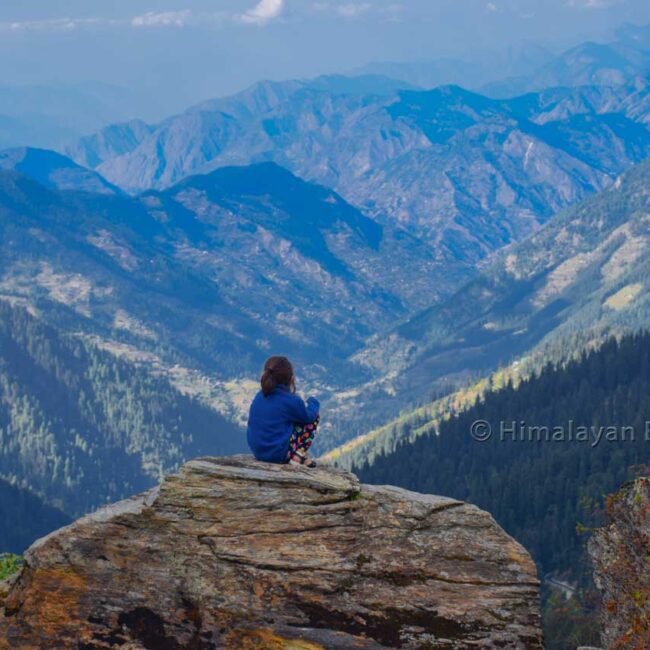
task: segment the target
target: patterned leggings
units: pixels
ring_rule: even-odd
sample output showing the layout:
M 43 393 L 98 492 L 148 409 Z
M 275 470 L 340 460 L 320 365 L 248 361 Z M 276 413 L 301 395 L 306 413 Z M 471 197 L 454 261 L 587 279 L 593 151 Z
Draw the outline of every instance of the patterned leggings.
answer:
M 317 416 L 313 423 L 302 425 L 296 424 L 290 437 L 289 442 L 289 449 L 287 458 L 291 459 L 295 453 L 303 453 L 307 451 L 311 445 L 315 436 L 320 417 Z

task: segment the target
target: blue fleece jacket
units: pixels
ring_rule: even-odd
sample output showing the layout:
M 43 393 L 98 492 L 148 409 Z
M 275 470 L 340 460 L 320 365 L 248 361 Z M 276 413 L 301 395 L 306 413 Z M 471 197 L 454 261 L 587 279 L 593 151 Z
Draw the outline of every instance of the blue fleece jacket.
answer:
M 250 407 L 247 431 L 248 444 L 257 460 L 275 463 L 284 463 L 287 459 L 289 439 L 295 424 L 308 424 L 314 421 L 319 413 L 319 402 L 313 397 L 308 398 L 307 404 L 298 396 L 294 394 L 286 387 L 279 384 L 268 396 L 264 396 L 263 391 L 258 392 Z

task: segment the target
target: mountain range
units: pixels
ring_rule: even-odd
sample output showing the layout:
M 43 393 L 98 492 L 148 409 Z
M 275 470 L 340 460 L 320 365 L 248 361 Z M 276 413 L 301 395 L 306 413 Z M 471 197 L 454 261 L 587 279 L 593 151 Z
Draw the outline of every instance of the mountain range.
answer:
M 443 85 L 457 85 L 467 88 L 478 90 L 490 83 L 497 83 L 506 79 L 523 77 L 534 74 L 539 68 L 555 58 L 553 53 L 544 47 L 530 43 L 509 46 L 502 51 L 482 51 L 470 52 L 463 58 L 446 57 L 430 60 L 404 61 L 375 61 L 350 71 L 350 76 L 373 74 L 401 80 L 421 89 L 430 89 Z
M 328 77 L 309 82 L 262 83 L 237 96 L 200 105 L 147 129 L 138 123 L 111 128 L 74 144 L 66 150 L 81 164 L 93 164 L 97 172 L 122 189 L 135 193 L 154 188 L 163 189 L 192 174 L 205 173 L 224 166 L 273 161 L 304 179 L 326 185 L 379 223 L 399 226 L 465 264 L 475 264 L 499 248 L 528 235 L 555 212 L 607 186 L 617 175 L 649 154 L 649 80 L 641 77 L 623 86 L 553 89 L 508 100 L 496 100 L 452 86 L 426 91 L 400 90 L 396 84 L 377 77 L 344 82 L 338 77 Z
M 241 418 L 242 376 L 249 376 L 269 350 L 289 350 L 303 369 L 305 382 L 335 399 L 331 447 L 360 431 L 348 403 L 361 393 L 366 403 L 379 403 L 376 423 L 425 394 L 440 379 L 483 371 L 538 342 L 549 326 L 539 324 L 539 334 L 510 340 L 511 332 L 497 343 L 483 329 L 460 337 L 456 312 L 447 328 L 427 320 L 450 303 L 467 304 L 473 284 L 456 294 L 498 250 L 532 236 L 554 213 L 612 185 L 617 176 L 650 153 L 650 82 L 641 76 L 624 85 L 550 89 L 507 100 L 493 99 L 452 86 L 426 91 L 402 90 L 403 83 L 376 76 L 353 79 L 333 75 L 308 82 L 261 83 L 236 96 L 204 103 L 153 127 L 137 121 L 110 127 L 69 147 L 79 163 L 39 150 L 13 150 L 3 154 L 4 167 L 31 177 L 39 186 L 19 188 L 29 180 L 8 174 L 5 206 L 30 217 L 21 228 L 21 248 L 8 252 L 1 288 L 6 295 L 47 299 L 66 328 L 81 328 L 131 356 L 154 354 L 157 364 L 168 370 L 180 363 L 177 380 L 217 402 L 221 411 Z M 55 241 L 44 256 L 42 242 L 52 235 L 52 222 L 41 214 L 57 214 Z M 217 397 L 224 384 L 236 379 L 226 398 Z M 480 348 L 483 340 L 492 341 L 487 354 Z M 321 185 L 299 179 L 319 177 Z M 465 354 L 461 341 L 472 341 Z
M 598 85 L 613 86 L 625 84 L 633 77 L 646 74 L 650 64 L 650 25 L 635 25 L 627 23 L 616 29 L 612 40 L 583 42 L 558 53 L 530 42 L 511 46 L 500 52 L 481 51 L 468 53 L 463 59 L 447 57 L 433 60 L 372 62 L 351 72 L 351 74 L 377 74 L 401 80 L 420 89 L 431 89 L 438 86 L 453 84 L 496 98 L 507 98 L 556 87 L 575 87 L 583 85 Z
M 534 70 L 488 83 L 481 87 L 481 91 L 493 97 L 510 97 L 553 87 L 574 87 L 582 85 L 597 85 L 612 86 L 623 85 L 636 76 L 645 75 L 650 67 L 650 25 L 640 26 L 625 24 L 616 31 L 616 40 L 604 43 L 590 41 L 579 44 L 544 62 Z
M 473 419 L 531 418 L 539 423 L 575 416 L 582 421 L 641 425 L 646 402 L 648 336 L 628 334 L 647 327 L 650 316 L 650 28 L 623 27 L 611 43 L 584 43 L 556 56 L 533 47 L 503 62 L 498 78 L 460 61 L 373 64 L 353 76 L 259 83 L 234 96 L 206 101 L 156 124 L 135 118 L 125 106 L 117 121 L 100 118 L 86 97 L 60 121 L 54 109 L 70 100 L 56 94 L 35 118 L 24 103 L 43 96 L 34 90 L 0 113 L 0 166 L 0 521 L 0 550 L 21 551 L 38 536 L 104 504 L 148 488 L 191 456 L 235 453 L 246 449 L 243 426 L 262 364 L 269 354 L 288 354 L 297 368 L 299 392 L 320 397 L 324 415 L 313 452 L 348 468 L 354 466 L 369 480 L 448 494 L 486 506 L 569 592 L 586 574 L 575 528 L 578 517 L 588 519 L 603 487 L 613 488 L 647 462 L 644 444 L 583 450 L 577 447 L 477 444 L 467 436 Z M 437 83 L 473 75 L 472 88 Z
M 154 126 L 138 120 L 112 125 L 68 145 L 64 154 L 26 147 L 0 151 L 0 209 L 4 215 L 0 290 L 5 298 L 38 306 L 40 313 L 64 331 L 80 333 L 118 354 L 154 366 L 181 387 L 240 421 L 251 377 L 270 350 L 288 350 L 300 366 L 305 384 L 330 397 L 334 415 L 327 449 L 362 429 L 351 405 L 356 398 L 373 405 L 376 423 L 450 379 L 486 372 L 535 347 L 551 333 L 583 327 L 606 291 L 601 327 L 625 321 L 638 282 L 618 283 L 628 259 L 637 261 L 645 240 L 625 211 L 615 215 L 607 202 L 617 193 L 637 197 L 636 175 L 645 174 L 643 165 L 612 185 L 618 176 L 650 154 L 650 79 L 631 68 L 619 79 L 581 76 L 594 51 L 635 52 L 641 68 L 647 32 L 629 27 L 607 46 L 584 45 L 562 56 L 578 63 L 566 73 L 581 86 L 550 88 L 509 99 L 496 99 L 452 85 L 421 91 L 409 83 L 374 74 L 354 78 L 336 75 L 306 81 L 262 82 L 232 97 L 207 101 Z M 575 289 L 582 299 L 592 295 L 589 307 L 561 307 L 557 297 L 579 276 L 592 247 L 619 250 L 602 285 Z M 586 215 L 604 202 L 605 224 L 621 219 L 626 228 L 600 233 Z M 556 232 L 563 219 L 572 225 L 584 220 L 591 237 L 572 235 L 567 245 Z M 548 287 L 535 298 L 526 293 L 548 273 Z M 559 268 L 527 268 L 532 259 L 545 260 Z M 584 212 L 555 213 L 577 203 Z M 603 190 L 593 204 L 580 202 Z
M 607 333 L 637 330 L 646 327 L 650 317 L 650 229 L 650 161 L 645 161 L 621 176 L 611 188 L 559 213 L 530 238 L 502 250 L 476 277 L 447 300 L 419 314 L 373 340 L 353 358 L 379 374 L 384 373 L 383 382 L 377 375 L 365 398 L 369 401 L 378 400 L 384 385 L 384 401 L 409 396 L 413 402 L 426 401 L 436 385 L 440 391 L 451 385 L 471 383 L 473 378 L 488 376 L 495 368 L 516 367 L 537 356 L 558 360 L 586 348 Z M 429 407 L 412 412 L 333 453 L 340 463 L 374 457 L 379 449 L 395 449 L 401 438 L 435 418 L 442 419 L 455 409 L 465 409 L 482 391 L 470 390 L 468 398 L 449 397 Z
M 0 224 L 2 255 L 0 266 L 0 295 L 36 306 L 45 319 L 61 329 L 96 337 L 113 351 L 157 365 L 189 389 L 216 395 L 224 388 L 205 381 L 236 382 L 231 392 L 237 394 L 241 378 L 254 376 L 271 349 L 291 352 L 307 385 L 317 385 L 324 394 L 371 379 L 365 367 L 346 361 L 369 337 L 450 294 L 471 275 L 471 270 L 401 229 L 369 219 L 329 189 L 303 181 L 271 162 L 247 167 L 219 169 L 206 175 L 191 177 L 164 191 L 150 191 L 138 196 L 47 188 L 21 172 L 0 171 Z M 28 158 L 33 161 L 48 154 L 33 150 Z
M 424 373 L 426 367 L 444 368 L 442 360 L 450 350 L 451 367 L 461 368 L 471 355 L 473 367 L 479 368 L 484 360 L 487 365 L 510 358 L 515 353 L 529 348 L 551 334 L 559 336 L 572 330 L 610 326 L 636 327 L 646 322 L 649 315 L 647 277 L 650 270 L 650 228 L 647 217 L 650 206 L 650 162 L 645 162 L 619 178 L 611 188 L 559 214 L 541 230 L 520 244 L 508 248 L 473 281 L 445 303 L 421 314 L 396 330 L 396 334 L 411 342 L 418 340 L 419 351 L 414 353 L 415 363 Z M 452 343 L 448 349 L 444 341 Z

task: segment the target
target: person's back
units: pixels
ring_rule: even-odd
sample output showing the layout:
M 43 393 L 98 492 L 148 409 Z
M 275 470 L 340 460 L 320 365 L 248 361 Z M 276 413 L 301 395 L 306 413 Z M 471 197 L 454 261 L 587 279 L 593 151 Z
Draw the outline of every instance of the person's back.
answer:
M 264 372 L 261 378 L 261 389 L 254 399 L 250 407 L 247 431 L 248 444 L 257 460 L 275 463 L 284 463 L 291 462 L 315 467 L 315 462 L 307 458 L 307 452 L 313 440 L 319 420 L 319 402 L 311 396 L 306 403 L 295 393 L 295 381 L 291 363 L 284 357 L 272 357 L 265 362 Z

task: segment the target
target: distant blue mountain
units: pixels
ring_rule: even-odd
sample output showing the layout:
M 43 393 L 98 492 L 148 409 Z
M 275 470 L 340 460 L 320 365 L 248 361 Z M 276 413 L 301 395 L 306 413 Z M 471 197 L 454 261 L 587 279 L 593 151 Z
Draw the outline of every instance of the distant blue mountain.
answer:
M 0 149 L 21 146 L 28 146 L 48 148 L 58 148 L 73 139 L 95 131 L 108 124 L 144 115 L 152 103 L 150 99 L 124 88 L 98 82 L 85 82 L 74 84 L 53 83 L 47 84 L 0 84 Z
M 617 33 L 617 40 L 610 43 L 586 42 L 573 47 L 528 73 L 484 84 L 479 90 L 492 97 L 511 97 L 528 92 L 534 92 L 553 87 L 574 87 L 588 85 L 603 85 L 614 86 L 627 84 L 636 76 L 646 76 L 650 71 L 650 25 L 642 26 L 624 25 Z
M 429 60 L 405 61 L 376 61 L 354 70 L 350 74 L 374 74 L 402 80 L 422 89 L 429 89 L 443 85 L 458 85 L 469 88 L 478 89 L 491 82 L 495 82 L 504 78 L 529 74 L 552 59 L 554 55 L 544 47 L 529 43 L 511 46 L 499 51 L 469 51 L 464 59 L 444 58 Z
M 64 153 L 85 167 L 95 168 L 104 160 L 130 152 L 139 145 L 142 140 L 153 131 L 153 127 L 140 120 L 132 120 L 128 122 L 110 125 L 93 134 L 81 138 L 76 142 L 64 149 Z
M 71 159 L 53 151 L 28 147 L 23 147 L 0 151 L 0 170 L 14 170 L 32 178 L 43 186 L 63 190 L 77 190 L 97 193 L 112 194 L 121 192 L 117 187 L 109 183 L 98 173 L 80 166 Z
M 79 160 L 103 160 L 95 169 L 112 182 L 133 194 L 149 189 L 165 189 L 187 176 L 229 166 L 273 161 L 304 179 L 328 186 L 377 222 L 400 226 L 441 251 L 450 251 L 462 264 L 476 264 L 503 246 L 527 236 L 555 212 L 607 186 L 621 173 L 650 154 L 650 82 L 642 78 L 623 86 L 588 86 L 577 88 L 555 88 L 510 99 L 496 99 L 452 85 L 426 91 L 402 89 L 397 82 L 365 77 L 357 84 L 336 76 L 308 81 L 264 82 L 232 97 L 203 103 L 127 139 L 130 146 L 92 148 L 88 139 L 78 146 L 84 150 Z

